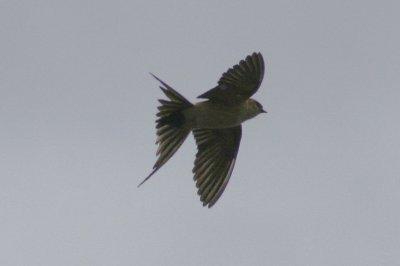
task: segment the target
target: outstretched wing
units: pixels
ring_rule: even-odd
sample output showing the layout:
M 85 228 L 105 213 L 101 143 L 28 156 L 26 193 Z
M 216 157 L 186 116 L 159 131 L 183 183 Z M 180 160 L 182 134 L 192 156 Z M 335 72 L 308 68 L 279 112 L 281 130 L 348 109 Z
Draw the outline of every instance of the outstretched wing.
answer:
M 212 207 L 221 196 L 227 185 L 233 170 L 239 148 L 241 137 L 241 125 L 232 128 L 214 129 L 194 129 L 193 132 L 196 142 L 198 150 L 195 161 L 195 165 L 193 169 L 194 177 L 200 198 L 204 206 Z
M 217 86 L 201 95 L 197 98 L 205 98 L 214 101 L 223 102 L 229 104 L 235 104 L 251 97 L 259 88 L 263 79 L 264 73 L 264 61 L 261 53 L 254 53 L 251 55 L 247 56 L 245 60 L 241 60 L 238 64 L 234 66 L 224 73 L 218 82 L 218 86 Z

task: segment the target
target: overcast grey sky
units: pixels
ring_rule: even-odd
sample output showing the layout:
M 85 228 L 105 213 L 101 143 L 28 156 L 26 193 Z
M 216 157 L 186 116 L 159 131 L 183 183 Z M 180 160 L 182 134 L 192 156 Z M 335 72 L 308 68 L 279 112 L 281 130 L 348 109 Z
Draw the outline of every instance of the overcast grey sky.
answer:
M 400 64 L 399 3 L 395 1 L 70 1 L 4 1 L 0 2 L 0 265 L 400 265 L 400 104 Z M 266 73 L 263 84 L 255 96 L 269 112 L 245 123 L 239 155 L 230 183 L 219 202 L 211 209 L 203 208 L 196 193 L 191 171 L 196 150 L 192 136 L 163 168 L 139 190 L 135 186 L 148 174 L 156 158 L 154 119 L 158 98 L 162 97 L 158 84 L 147 72 L 153 72 L 191 100 L 213 86 L 223 72 L 253 51 L 261 51 L 266 61 Z

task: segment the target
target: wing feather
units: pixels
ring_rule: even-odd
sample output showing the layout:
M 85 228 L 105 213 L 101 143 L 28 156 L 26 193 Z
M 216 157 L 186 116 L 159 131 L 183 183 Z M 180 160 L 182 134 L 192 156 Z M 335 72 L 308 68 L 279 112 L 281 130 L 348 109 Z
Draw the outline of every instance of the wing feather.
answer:
M 222 76 L 218 82 L 217 86 L 197 97 L 200 98 L 205 98 L 211 100 L 211 101 L 222 102 L 226 104 L 236 104 L 249 98 L 257 91 L 261 84 L 264 74 L 264 62 L 261 53 L 254 53 L 246 57 L 245 60 L 241 60 L 238 64 L 229 69 Z
M 198 149 L 193 170 L 194 177 L 200 198 L 204 205 L 213 206 L 222 194 L 230 178 L 235 162 L 240 143 L 241 135 L 241 125 L 232 128 L 216 129 L 194 129 L 193 132 Z

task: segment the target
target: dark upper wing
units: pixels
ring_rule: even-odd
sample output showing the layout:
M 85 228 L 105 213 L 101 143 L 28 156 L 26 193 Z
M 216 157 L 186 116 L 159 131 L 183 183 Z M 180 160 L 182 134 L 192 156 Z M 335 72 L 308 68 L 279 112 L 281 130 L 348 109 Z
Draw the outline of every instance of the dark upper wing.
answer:
M 251 55 L 247 56 L 245 60 L 241 60 L 238 64 L 234 66 L 224 73 L 218 82 L 218 86 L 197 97 L 200 98 L 206 98 L 214 101 L 218 101 L 226 103 L 231 103 L 233 104 L 247 99 L 253 95 L 258 89 L 263 79 L 264 73 L 264 61 L 261 53 L 254 53 Z
M 241 125 L 232 128 L 216 129 L 194 129 L 193 132 L 198 149 L 195 161 L 195 165 L 193 169 L 194 177 L 200 198 L 204 206 L 212 207 L 223 193 L 228 183 L 234 167 L 241 139 Z

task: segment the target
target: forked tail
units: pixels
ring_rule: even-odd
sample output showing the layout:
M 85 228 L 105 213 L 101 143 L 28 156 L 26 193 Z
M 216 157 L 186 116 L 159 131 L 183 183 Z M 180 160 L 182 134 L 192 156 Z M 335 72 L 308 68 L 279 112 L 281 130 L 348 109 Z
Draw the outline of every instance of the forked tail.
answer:
M 148 180 L 158 169 L 168 161 L 179 148 L 187 137 L 191 130 L 185 122 L 185 118 L 182 111 L 192 106 L 194 106 L 180 94 L 164 82 L 154 75 L 149 73 L 163 85 L 159 87 L 170 100 L 158 100 L 161 104 L 158 108 L 159 112 L 157 113 L 156 128 L 157 139 L 156 144 L 158 144 L 157 156 L 159 156 L 155 164 L 154 164 L 152 172 L 138 185 L 138 187 Z

